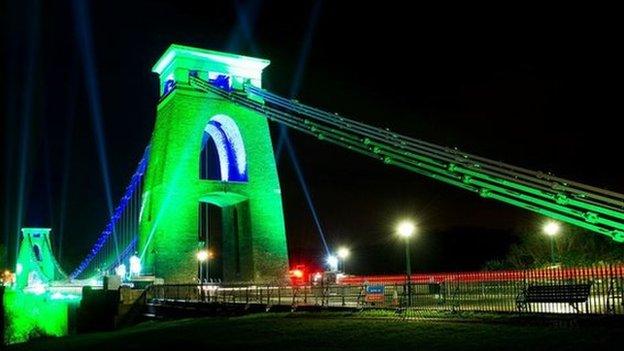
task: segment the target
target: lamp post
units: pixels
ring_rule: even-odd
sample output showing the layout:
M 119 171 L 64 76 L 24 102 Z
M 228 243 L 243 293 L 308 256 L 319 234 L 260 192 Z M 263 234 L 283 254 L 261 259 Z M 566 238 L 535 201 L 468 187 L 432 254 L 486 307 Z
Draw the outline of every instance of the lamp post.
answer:
M 334 272 L 338 270 L 338 265 L 339 261 L 338 257 L 337 257 L 333 255 L 329 255 L 326 259 L 326 262 L 329 267 L 330 271 L 334 271 Z
M 349 255 L 350 255 L 350 251 L 349 249 L 345 247 L 342 247 L 338 249 L 337 254 L 339 258 L 342 263 L 342 272 L 346 274 L 345 262 Z
M 551 262 L 554 266 L 556 261 L 555 256 L 554 240 L 560 231 L 560 225 L 556 222 L 548 222 L 543 226 L 542 230 L 544 234 L 550 237 L 551 260 Z
M 201 250 L 197 252 L 196 257 L 199 262 L 200 269 L 199 270 L 199 278 L 201 284 L 203 281 L 203 268 L 204 262 L 208 260 L 210 255 L 208 251 L 206 250 Z
M 397 234 L 405 240 L 406 271 L 407 279 L 407 287 L 408 303 L 408 307 L 411 306 L 411 270 L 410 249 L 409 240 L 411 236 L 415 233 L 416 228 L 413 222 L 406 220 L 404 220 L 397 225 Z
M 130 272 L 131 276 L 135 277 L 139 275 L 142 269 L 141 261 L 140 257 L 138 257 L 137 253 L 136 253 L 129 258 Z
M 116 267 L 115 270 L 116 275 L 119 276 L 122 281 L 125 279 L 127 270 L 125 264 L 122 263 Z

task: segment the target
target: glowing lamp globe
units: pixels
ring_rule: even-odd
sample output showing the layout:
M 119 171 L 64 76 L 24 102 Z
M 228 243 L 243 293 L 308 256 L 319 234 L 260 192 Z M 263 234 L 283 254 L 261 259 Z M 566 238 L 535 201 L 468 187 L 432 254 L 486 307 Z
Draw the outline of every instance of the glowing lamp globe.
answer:
M 121 264 L 115 268 L 115 272 L 117 276 L 124 278 L 126 274 L 126 268 L 125 264 L 121 263 L 123 264 Z
M 345 259 L 350 255 L 350 251 L 348 248 L 342 247 L 337 251 L 337 254 L 339 258 L 344 260 Z
M 336 271 L 338 266 L 338 258 L 335 256 L 331 255 L 326 258 L 326 261 L 328 265 L 332 271 Z
M 414 223 L 410 221 L 403 221 L 399 223 L 397 227 L 397 231 L 398 235 L 402 237 L 407 238 L 411 237 L 415 232 L 416 229 Z
M 198 261 L 202 262 L 206 261 L 209 257 L 209 255 L 208 251 L 204 250 L 200 250 L 202 251 L 197 252 L 196 256 Z
M 131 256 L 129 260 L 130 264 L 130 273 L 136 275 L 140 274 L 142 268 L 141 265 L 140 259 L 138 256 L 134 255 L 132 256 Z
M 560 226 L 558 223 L 554 222 L 550 222 L 546 224 L 545 224 L 543 228 L 543 232 L 547 235 L 552 237 L 558 234 L 560 230 Z

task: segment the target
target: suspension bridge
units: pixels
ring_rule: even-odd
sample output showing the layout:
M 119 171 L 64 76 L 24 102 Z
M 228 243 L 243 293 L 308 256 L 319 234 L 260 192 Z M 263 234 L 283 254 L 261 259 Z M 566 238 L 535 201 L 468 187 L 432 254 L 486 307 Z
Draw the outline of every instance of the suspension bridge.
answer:
M 397 167 L 466 190 L 467 195 L 501 202 L 585 229 L 588 235 L 599 234 L 624 243 L 624 195 L 551 175 L 500 162 L 421 140 L 284 98 L 262 88 L 262 71 L 271 63 L 266 60 L 172 44 L 152 68 L 160 78 L 160 94 L 154 131 L 122 198 L 96 241 L 79 265 L 67 273 L 56 262 L 49 246 L 49 229 L 24 229 L 16 268 L 18 288 L 27 288 L 35 284 L 50 286 L 57 284 L 87 284 L 113 274 L 133 256 L 141 260 L 141 274 L 161 278 L 167 283 L 189 283 L 207 279 L 231 283 L 279 284 L 287 278 L 288 260 L 281 193 L 269 127 L 270 121 L 354 152 L 380 161 L 380 166 Z M 195 254 L 204 248 L 215 254 L 208 262 L 198 263 Z

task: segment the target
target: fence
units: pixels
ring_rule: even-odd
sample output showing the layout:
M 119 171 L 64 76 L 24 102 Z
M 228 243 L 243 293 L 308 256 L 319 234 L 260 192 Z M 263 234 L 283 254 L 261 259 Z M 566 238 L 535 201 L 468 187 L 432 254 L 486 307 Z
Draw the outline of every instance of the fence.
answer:
M 221 286 L 213 284 L 195 285 L 154 285 L 148 290 L 147 297 L 150 301 L 210 302 L 301 306 L 309 305 L 366 308 L 409 308 L 413 310 L 543 313 L 606 314 L 624 314 L 623 288 L 624 284 L 624 266 L 597 266 L 584 268 L 564 268 L 487 272 L 477 272 L 412 275 L 409 280 L 404 276 L 367 276 L 345 277 L 334 285 L 282 286 L 249 285 L 245 286 Z

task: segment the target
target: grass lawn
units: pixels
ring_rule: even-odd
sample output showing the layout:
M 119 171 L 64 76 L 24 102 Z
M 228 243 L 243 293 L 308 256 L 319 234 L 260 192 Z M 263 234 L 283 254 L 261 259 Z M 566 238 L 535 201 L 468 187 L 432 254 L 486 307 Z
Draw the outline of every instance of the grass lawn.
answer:
M 529 350 L 594 349 L 598 351 L 621 348 L 624 327 L 584 327 L 580 328 L 482 323 L 461 323 L 450 321 L 439 321 L 361 318 L 326 314 L 287 313 L 281 314 L 272 313 L 226 318 L 206 318 L 159 322 L 148 322 L 125 329 L 112 332 L 77 335 L 60 338 L 41 339 L 29 343 L 10 346 L 8 350 L 86 350 L 90 351 L 105 350 L 170 350 L 174 351 L 223 349 L 236 350 L 244 349 L 315 350 L 363 350 L 378 349 L 435 350 Z

